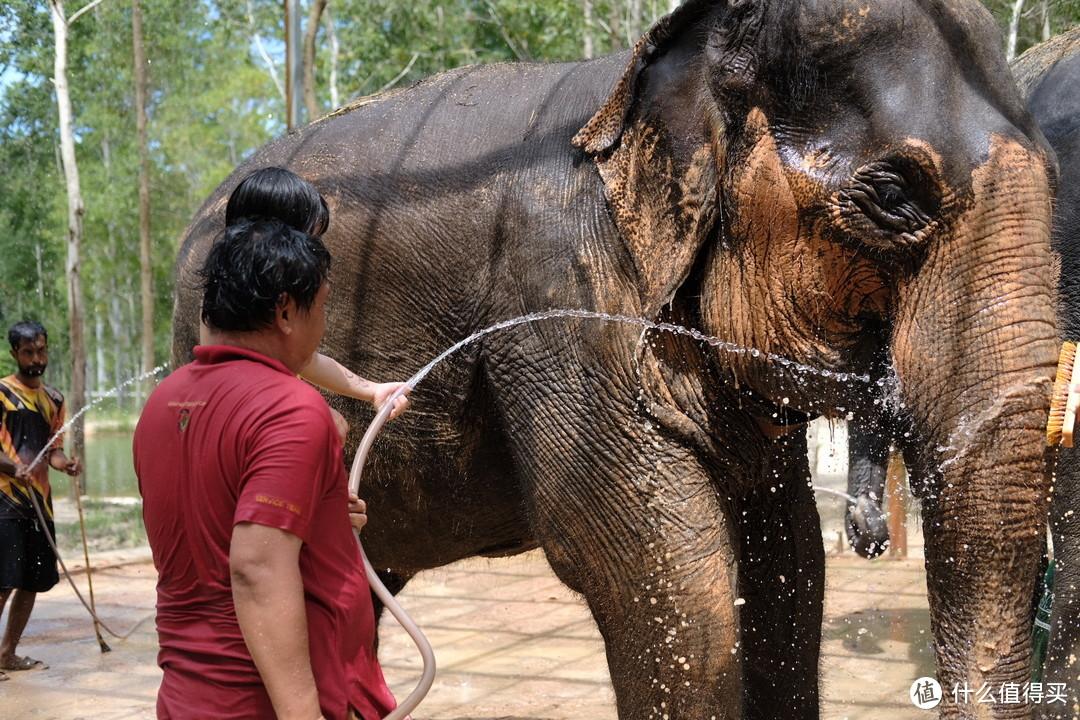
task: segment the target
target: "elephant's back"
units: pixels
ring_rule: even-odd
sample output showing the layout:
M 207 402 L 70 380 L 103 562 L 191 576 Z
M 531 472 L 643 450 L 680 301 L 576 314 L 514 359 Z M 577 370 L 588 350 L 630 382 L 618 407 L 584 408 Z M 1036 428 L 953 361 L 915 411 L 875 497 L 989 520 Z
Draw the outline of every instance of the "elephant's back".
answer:
M 1014 61 L 1011 66 L 1014 77 L 1024 97 L 1030 99 L 1034 90 L 1042 83 L 1048 72 L 1063 59 L 1080 54 L 1080 26 L 1054 37 L 1029 49 Z
M 1061 261 L 1059 292 L 1061 297 L 1059 323 L 1062 336 L 1068 339 L 1080 338 L 1080 26 L 1029 50 L 1016 63 L 1021 67 L 1018 76 L 1027 100 L 1027 107 L 1057 156 L 1059 172 L 1053 223 L 1053 239 Z
M 1074 39 L 1062 54 L 1056 56 L 1054 62 L 1045 68 L 1041 74 L 1034 78 L 1029 87 L 1027 104 L 1029 110 L 1052 146 L 1058 151 L 1061 141 L 1080 130 L 1080 26 L 1068 34 Z
M 186 362 L 198 335 L 198 303 L 195 275 L 214 237 L 223 229 L 225 201 L 241 179 L 256 169 L 272 165 L 288 168 L 313 183 L 326 198 L 331 210 L 331 228 L 326 240 L 336 259 L 358 264 L 357 246 L 376 236 L 383 242 L 414 242 L 408 237 L 437 226 L 460 237 L 478 237 L 484 233 L 466 210 L 486 206 L 544 202 L 547 195 L 570 196 L 574 190 L 563 185 L 570 176 L 580 178 L 583 155 L 571 146 L 571 138 L 601 105 L 629 59 L 624 53 L 585 62 L 559 63 L 511 63 L 463 67 L 427 78 L 411 86 L 358 100 L 298 130 L 267 143 L 235 170 L 207 199 L 186 230 L 176 261 L 173 360 Z M 385 238 L 389 225 L 400 229 L 394 238 Z M 508 203 L 498 196 L 516 196 Z
M 607 96 L 626 63 L 624 53 L 587 62 L 551 63 L 511 63 L 470 66 L 451 70 L 422 80 L 410 87 L 360 99 L 336 111 L 300 131 L 300 146 L 318 142 L 341 153 L 344 167 L 366 162 L 366 172 L 389 172 L 403 168 L 480 161 L 498 151 L 527 152 L 539 141 L 556 141 L 569 153 L 569 139 L 583 126 Z

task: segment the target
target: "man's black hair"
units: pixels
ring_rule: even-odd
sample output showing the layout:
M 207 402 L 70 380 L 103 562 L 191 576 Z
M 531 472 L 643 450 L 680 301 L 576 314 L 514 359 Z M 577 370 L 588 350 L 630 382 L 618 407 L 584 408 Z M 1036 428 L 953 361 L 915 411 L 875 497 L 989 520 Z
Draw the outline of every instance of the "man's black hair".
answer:
M 230 226 L 245 220 L 252 221 L 259 219 L 277 219 L 298 230 L 317 236 L 324 234 L 329 225 L 329 211 L 326 202 L 313 185 L 290 171 L 279 167 L 268 167 L 252 172 L 235 188 L 229 198 L 226 209 L 226 225 Z
M 8 336 L 9 342 L 12 349 L 17 351 L 22 343 L 27 341 L 32 342 L 39 337 L 43 337 L 47 341 L 48 338 L 46 329 L 40 322 L 28 320 L 24 320 L 15 324 L 9 329 Z
M 320 239 L 294 229 L 279 220 L 259 220 L 252 222 L 241 222 L 227 228 L 211 248 L 200 272 L 203 300 L 201 317 L 208 326 L 225 331 L 257 331 L 273 324 L 277 305 L 283 296 L 291 297 L 299 308 L 306 311 L 311 307 L 320 288 L 328 276 L 332 257 Z

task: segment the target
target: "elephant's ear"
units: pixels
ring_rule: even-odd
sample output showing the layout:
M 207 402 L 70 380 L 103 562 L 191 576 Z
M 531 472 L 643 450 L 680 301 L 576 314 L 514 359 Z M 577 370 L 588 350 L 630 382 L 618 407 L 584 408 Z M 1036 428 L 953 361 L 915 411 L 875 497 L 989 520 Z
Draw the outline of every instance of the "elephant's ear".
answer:
M 699 24 L 710 6 L 716 4 L 705 0 L 689 0 L 673 12 L 657 21 L 635 44 L 629 63 L 604 104 L 575 136 L 572 141 L 573 145 L 592 155 L 606 152 L 620 140 L 628 115 L 635 101 L 642 72 L 656 53 L 689 27 Z
M 574 145 L 591 155 L 604 181 L 607 199 L 615 222 L 632 259 L 643 314 L 653 318 L 685 281 L 719 214 L 719 162 L 722 157 L 723 119 L 711 97 L 705 46 L 712 29 L 710 25 L 729 3 L 691 0 L 660 21 L 638 41 L 626 69 L 605 102 L 573 140 Z

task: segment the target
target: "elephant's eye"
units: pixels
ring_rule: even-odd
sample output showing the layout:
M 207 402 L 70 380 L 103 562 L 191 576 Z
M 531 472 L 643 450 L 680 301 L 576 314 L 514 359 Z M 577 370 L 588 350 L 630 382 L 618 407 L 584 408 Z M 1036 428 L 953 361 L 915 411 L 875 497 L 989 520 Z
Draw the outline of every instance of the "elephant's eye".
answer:
M 897 245 L 905 246 L 917 241 L 923 230 L 932 223 L 940 204 L 932 185 L 917 163 L 901 156 L 867 164 L 856 172 L 847 186 L 838 193 L 834 201 L 844 225 L 865 242 L 883 249 Z
M 907 179 L 895 169 L 880 165 L 864 168 L 856 174 L 846 194 L 848 198 L 858 209 L 883 230 L 899 233 L 913 233 L 926 226 L 930 219 L 928 214 L 913 197 Z

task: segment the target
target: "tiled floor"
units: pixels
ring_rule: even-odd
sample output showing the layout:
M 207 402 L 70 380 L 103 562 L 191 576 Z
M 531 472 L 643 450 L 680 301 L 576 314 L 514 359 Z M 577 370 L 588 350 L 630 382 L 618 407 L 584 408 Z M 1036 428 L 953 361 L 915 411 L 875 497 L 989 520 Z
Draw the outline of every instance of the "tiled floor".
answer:
M 402 595 L 402 602 L 426 632 L 436 650 L 440 670 L 431 693 L 416 715 L 419 720 L 552 720 L 565 718 L 616 719 L 602 643 L 582 602 L 555 580 L 539 552 L 510 559 L 468 561 L 419 576 Z M 831 719 L 925 718 L 933 715 L 915 710 L 906 696 L 914 678 L 933 673 L 921 555 L 909 560 L 868 563 L 849 554 L 829 557 L 823 656 L 823 718 Z M 40 599 L 21 650 L 52 664 L 49 670 L 18 674 L 0 686 L 0 718 L 113 720 L 152 717 L 159 672 L 154 662 L 156 648 L 152 622 L 145 622 L 127 642 L 109 639 L 113 652 L 101 654 L 88 620 L 69 588 L 63 585 Z M 152 565 L 143 562 L 94 573 L 99 612 L 122 632 L 153 612 L 155 574 Z M 383 621 L 381 655 L 385 672 L 399 698 L 408 694 L 419 675 L 419 659 L 407 636 L 389 617 Z

